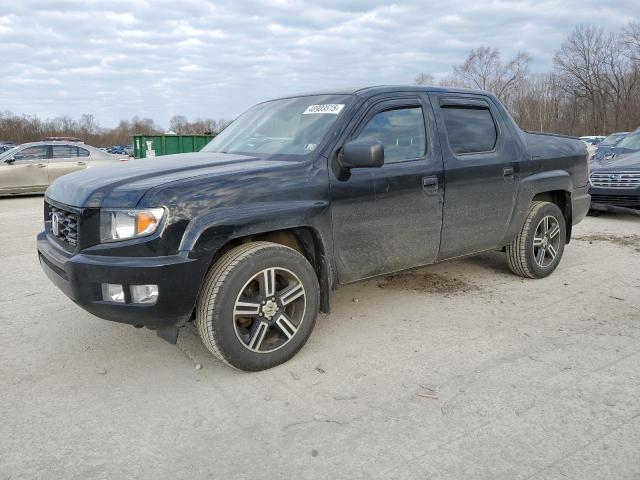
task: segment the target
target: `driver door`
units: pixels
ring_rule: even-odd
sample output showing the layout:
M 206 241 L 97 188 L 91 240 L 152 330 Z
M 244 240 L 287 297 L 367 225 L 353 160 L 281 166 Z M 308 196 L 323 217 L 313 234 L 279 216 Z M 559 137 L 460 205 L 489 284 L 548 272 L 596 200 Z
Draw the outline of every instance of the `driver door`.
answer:
M 48 187 L 48 175 L 49 147 L 45 145 L 39 145 L 25 148 L 17 152 L 11 157 L 5 160 L 0 166 L 0 193 L 13 193 L 42 192 Z
M 384 165 L 379 168 L 353 168 L 345 181 L 332 174 L 330 187 L 332 206 L 332 224 L 336 265 L 340 283 L 347 283 L 382 274 L 432 263 L 439 251 L 442 222 L 442 203 L 443 165 L 435 134 L 432 112 L 422 96 L 404 97 L 371 102 L 361 120 L 354 126 L 347 140 L 371 140 L 383 144 L 385 153 Z

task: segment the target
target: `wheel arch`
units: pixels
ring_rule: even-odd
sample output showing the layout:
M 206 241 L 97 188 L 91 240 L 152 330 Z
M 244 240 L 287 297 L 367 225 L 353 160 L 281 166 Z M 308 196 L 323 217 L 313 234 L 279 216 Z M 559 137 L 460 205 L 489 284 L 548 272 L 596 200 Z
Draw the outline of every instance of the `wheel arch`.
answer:
M 226 207 L 215 208 L 201 213 L 190 222 L 183 235 L 179 248 L 180 252 L 194 258 L 199 258 L 209 262 L 209 268 L 223 255 L 235 246 L 253 241 L 264 240 L 288 246 L 297 250 L 309 261 L 317 274 L 320 287 L 320 310 L 328 313 L 330 306 L 330 294 L 335 282 L 330 256 L 332 250 L 330 228 L 331 223 L 328 198 L 317 198 L 312 200 L 281 200 Z
M 544 201 L 552 203 L 558 206 L 562 213 L 565 221 L 566 237 L 565 242 L 567 245 L 570 241 L 572 229 L 572 213 L 571 192 L 564 190 L 549 190 L 551 191 L 540 192 L 534 195 L 532 201 Z
M 530 205 L 535 201 L 548 201 L 557 205 L 563 213 L 566 226 L 566 243 L 570 242 L 572 227 L 571 194 L 574 188 L 571 174 L 565 170 L 550 170 L 525 177 L 521 180 L 518 195 L 516 208 L 503 243 L 508 244 L 516 237 L 522 228 Z
M 317 276 L 320 288 L 320 310 L 325 313 L 330 313 L 330 299 L 332 287 L 332 279 L 330 262 L 327 254 L 327 250 L 320 233 L 316 228 L 306 225 L 286 228 L 267 229 L 255 232 L 230 236 L 216 249 L 209 261 L 209 269 L 227 252 L 240 245 L 258 241 L 265 241 L 290 247 L 302 254 L 309 261 Z

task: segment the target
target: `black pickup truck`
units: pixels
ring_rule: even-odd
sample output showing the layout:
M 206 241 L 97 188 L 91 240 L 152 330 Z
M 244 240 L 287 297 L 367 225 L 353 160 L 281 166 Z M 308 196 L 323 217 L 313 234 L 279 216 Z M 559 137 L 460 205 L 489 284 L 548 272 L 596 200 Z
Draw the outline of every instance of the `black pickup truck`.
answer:
M 584 218 L 589 208 L 587 153 L 584 143 L 575 138 L 522 132 L 495 96 L 485 92 L 459 89 L 383 86 L 286 97 L 258 104 L 239 117 L 200 152 L 155 158 L 70 174 L 55 181 L 45 193 L 43 230 L 36 239 L 40 262 L 48 277 L 77 304 L 100 318 L 156 329 L 165 340 L 176 342 L 179 327 L 193 319 L 207 348 L 227 364 L 243 370 L 263 370 L 288 360 L 303 346 L 312 331 L 319 310 L 329 312 L 331 291 L 346 283 L 494 249 L 504 250 L 509 267 L 517 276 L 543 278 L 555 270 L 570 238 L 572 226 Z

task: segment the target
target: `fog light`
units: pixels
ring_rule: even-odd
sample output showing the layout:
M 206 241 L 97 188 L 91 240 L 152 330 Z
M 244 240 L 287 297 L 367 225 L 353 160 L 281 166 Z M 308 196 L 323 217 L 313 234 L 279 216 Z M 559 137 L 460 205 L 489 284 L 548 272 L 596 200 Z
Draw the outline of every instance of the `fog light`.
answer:
M 125 303 L 124 291 L 123 286 L 119 284 L 102 284 L 102 292 L 103 300 L 105 301 L 117 303 Z
M 158 297 L 158 285 L 131 285 L 131 299 L 132 303 L 141 304 L 156 304 Z

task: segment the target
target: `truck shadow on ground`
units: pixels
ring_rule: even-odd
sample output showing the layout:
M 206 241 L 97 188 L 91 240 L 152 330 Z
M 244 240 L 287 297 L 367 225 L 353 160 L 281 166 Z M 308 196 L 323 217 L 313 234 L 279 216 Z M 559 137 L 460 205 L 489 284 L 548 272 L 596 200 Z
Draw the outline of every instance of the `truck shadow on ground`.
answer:
M 331 335 L 331 331 L 351 316 L 351 321 L 357 321 L 361 315 L 348 313 L 351 309 L 350 304 L 357 297 L 385 294 L 389 296 L 388 301 L 394 302 L 394 296 L 407 292 L 432 296 L 436 299 L 443 299 L 453 296 L 475 295 L 481 293 L 484 288 L 483 278 L 487 278 L 487 269 L 493 277 L 496 273 L 515 280 L 519 279 L 511 273 L 502 252 L 492 251 L 476 255 L 425 267 L 378 277 L 341 287 L 338 294 L 334 295 L 331 315 L 321 315 L 322 328 L 317 329 L 310 341 L 314 341 L 314 336 Z M 210 373 L 229 375 L 242 375 L 246 373 L 228 367 L 209 352 L 201 341 L 194 323 L 189 321 L 180 331 L 176 348 L 194 370 L 206 369 Z M 140 349 L 163 350 L 168 346 L 151 331 L 139 331 L 138 340 L 129 339 L 129 343 Z M 121 342 L 123 333 L 119 328 L 131 328 L 127 326 L 114 327 L 111 334 L 113 338 L 113 345 L 107 348 L 119 352 L 122 348 Z M 304 359 L 304 352 L 302 352 L 299 361 Z M 327 341 L 327 337 L 315 340 Z
M 319 335 L 332 335 L 332 331 L 339 328 L 343 321 L 358 321 L 362 314 L 347 313 L 354 309 L 349 304 L 357 301 L 358 297 L 371 297 L 386 291 L 390 301 L 394 301 L 393 296 L 408 292 L 431 295 L 436 298 L 447 298 L 451 296 L 475 295 L 482 290 L 481 282 L 476 283 L 474 280 L 485 275 L 487 269 L 503 274 L 508 277 L 516 279 L 507 267 L 504 255 L 500 252 L 490 252 L 441 264 L 378 277 L 365 281 L 347 285 L 339 289 L 339 294 L 334 295 L 332 303 L 332 314 L 322 315 L 319 321 L 322 325 L 313 334 L 310 341 Z M 195 367 L 230 370 L 221 362 L 211 355 L 201 341 L 194 323 L 190 322 L 181 330 L 177 346 Z M 300 362 L 304 357 L 304 350 L 298 359 Z M 327 337 L 314 340 L 327 341 Z M 298 361 L 294 359 L 289 363 Z
M 496 251 L 490 251 L 457 260 L 457 261 L 479 269 L 487 269 L 493 272 L 503 274 L 503 275 L 516 278 L 509 268 L 505 256 L 504 252 Z

